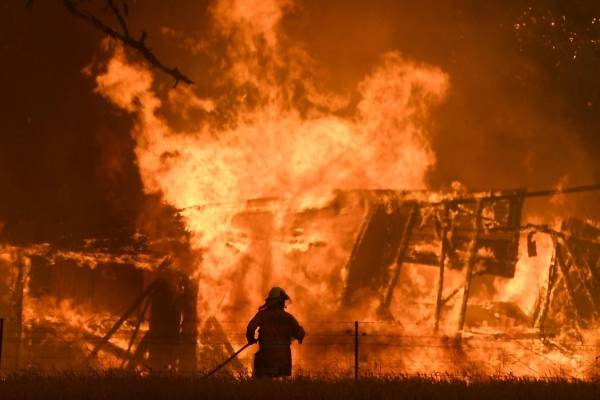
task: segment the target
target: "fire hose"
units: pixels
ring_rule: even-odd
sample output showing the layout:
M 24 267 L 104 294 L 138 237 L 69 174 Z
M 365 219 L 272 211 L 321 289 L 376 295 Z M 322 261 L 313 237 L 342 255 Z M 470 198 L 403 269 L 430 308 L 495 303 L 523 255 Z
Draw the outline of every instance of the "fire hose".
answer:
M 254 344 L 256 342 L 249 342 L 242 347 L 234 353 L 228 358 L 209 372 L 202 377 L 205 378 L 209 377 L 221 369 L 234 359 L 242 352 L 247 348 Z

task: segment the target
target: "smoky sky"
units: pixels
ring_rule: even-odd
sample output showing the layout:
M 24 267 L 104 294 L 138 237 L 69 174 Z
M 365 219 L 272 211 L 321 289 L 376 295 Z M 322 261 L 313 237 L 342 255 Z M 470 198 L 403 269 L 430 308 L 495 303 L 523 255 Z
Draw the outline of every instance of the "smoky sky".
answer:
M 571 30 L 579 34 L 577 41 L 590 32 L 586 27 L 600 11 L 594 1 L 370 1 L 306 0 L 293 5 L 282 21 L 283 42 L 298 44 L 312 57 L 321 86 L 335 93 L 352 96 L 358 82 L 375 66 L 386 51 L 397 50 L 410 60 L 440 67 L 450 76 L 450 89 L 446 100 L 431 114 L 429 130 L 437 162 L 427 178 L 431 188 L 442 188 L 457 180 L 472 189 L 529 187 L 542 189 L 559 183 L 584 184 L 600 180 L 600 58 L 593 46 L 580 45 L 575 58 L 569 47 Z M 94 91 L 94 79 L 81 71 L 103 55 L 99 50 L 102 35 L 86 24 L 70 16 L 57 1 L 38 1 L 28 10 L 18 0 L 0 4 L 0 187 L 3 191 L 0 206 L 1 235 L 9 241 L 50 241 L 66 237 L 109 235 L 117 230 L 134 231 L 155 199 L 144 194 L 135 162 L 133 139 L 130 134 L 134 117 L 116 109 Z M 212 29 L 209 10 L 211 2 L 146 0 L 130 2 L 130 24 L 133 32 L 147 31 L 149 45 L 166 64 L 177 66 L 197 82 L 193 88 L 200 97 L 223 89 L 214 83 L 219 67 L 219 39 Z M 558 33 L 533 22 L 519 32 L 515 29 L 525 13 L 560 18 L 571 25 Z M 172 80 L 157 72 L 158 85 L 171 86 Z M 594 206 L 588 206 L 584 212 L 594 215 Z

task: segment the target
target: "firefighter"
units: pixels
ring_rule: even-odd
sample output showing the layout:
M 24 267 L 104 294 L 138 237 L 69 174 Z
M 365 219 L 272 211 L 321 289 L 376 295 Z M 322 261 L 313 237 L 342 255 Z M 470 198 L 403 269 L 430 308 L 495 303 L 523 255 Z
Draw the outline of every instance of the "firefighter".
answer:
M 264 304 L 259 309 L 257 313 L 247 325 L 246 336 L 249 343 L 259 343 L 259 349 L 254 358 L 254 377 L 284 377 L 291 376 L 292 363 L 290 346 L 292 339 L 296 339 L 301 344 L 306 333 L 293 316 L 284 310 L 286 301 L 291 299 L 282 288 L 273 287 L 269 292 Z M 259 327 L 258 340 L 255 338 L 255 331 Z

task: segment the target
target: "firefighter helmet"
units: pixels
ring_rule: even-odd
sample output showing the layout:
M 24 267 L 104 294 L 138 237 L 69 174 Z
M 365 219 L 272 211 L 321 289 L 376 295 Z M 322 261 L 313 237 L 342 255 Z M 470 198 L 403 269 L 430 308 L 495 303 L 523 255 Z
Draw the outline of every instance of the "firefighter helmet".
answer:
M 279 287 L 275 287 L 271 288 L 266 299 L 264 300 L 269 300 L 280 299 L 285 301 L 286 300 L 290 300 L 290 298 L 286 292 L 285 291 L 285 290 Z

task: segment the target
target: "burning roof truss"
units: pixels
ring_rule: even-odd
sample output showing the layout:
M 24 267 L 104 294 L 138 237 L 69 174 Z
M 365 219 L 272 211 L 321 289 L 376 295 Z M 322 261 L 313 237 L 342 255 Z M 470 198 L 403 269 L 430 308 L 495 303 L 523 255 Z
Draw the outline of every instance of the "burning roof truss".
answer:
M 471 282 L 474 276 L 487 274 L 511 278 L 514 274 L 517 260 L 523 197 L 523 191 L 499 192 L 500 199 L 496 200 L 493 196 L 482 197 L 474 203 L 466 204 L 448 201 L 437 206 L 413 200 L 407 200 L 388 194 L 369 197 L 366 203 L 366 212 L 347 266 L 349 273 L 342 301 L 346 306 L 359 301 L 366 295 L 377 296 L 381 299 L 379 311 L 382 317 L 390 317 L 389 308 L 403 265 L 408 263 L 437 267 L 439 271 L 435 317 L 435 323 L 437 327 L 443 305 L 448 299 L 443 297 L 445 269 L 465 269 L 463 296 L 459 329 L 463 326 Z
M 521 212 L 527 192 L 517 190 L 472 195 L 468 199 L 448 197 L 438 201 L 431 201 L 418 195 L 388 191 L 357 191 L 337 192 L 333 201 L 326 206 L 295 211 L 283 233 L 277 233 L 273 224 L 274 209 L 278 207 L 278 200 L 248 202 L 247 209 L 238 211 L 232 220 L 239 230 L 231 237 L 241 243 L 236 248 L 263 254 L 252 258 L 269 275 L 270 245 L 294 247 L 293 257 L 300 259 L 325 246 L 312 231 L 323 228 L 323 220 L 349 238 L 348 257 L 344 266 L 347 274 L 341 283 L 340 312 L 368 299 L 379 301 L 379 316 L 384 320 L 391 318 L 390 306 L 403 269 L 409 264 L 437 268 L 435 308 L 432 313 L 434 328 L 438 328 L 444 307 L 455 296 L 460 295 L 457 331 L 463 331 L 473 278 L 485 275 L 512 279 L 518 258 L 519 240 L 523 231 L 529 231 L 529 253 L 535 256 L 534 233 L 549 233 L 554 245 L 554 255 L 547 271 L 547 280 L 537 302 L 531 323 L 540 334 L 547 335 L 566 317 L 577 327 L 591 326 L 600 316 L 600 229 L 592 224 L 573 219 L 566 220 L 559 232 L 544 226 L 521 226 Z M 122 366 L 151 368 L 157 365 L 177 365 L 177 369 L 196 368 L 196 353 L 206 357 L 210 353 L 219 359 L 234 351 L 226 333 L 215 315 L 199 316 L 197 306 L 197 286 L 183 273 L 161 275 L 156 267 L 162 258 L 140 246 L 120 249 L 93 240 L 77 250 L 45 245 L 14 250 L 18 253 L 10 300 L 16 323 L 12 333 L 16 342 L 28 332 L 22 332 L 23 292 L 35 298 L 49 294 L 73 299 L 94 298 L 93 302 L 105 305 L 112 318 L 111 325 L 98 330 L 80 329 L 80 341 L 88 343 L 87 359 L 91 360 L 100 352 L 106 352 L 120 360 Z M 461 284 L 449 290 L 445 286 L 445 273 L 459 270 L 463 277 Z M 129 291 L 129 296 L 119 296 L 118 305 L 102 292 Z M 126 332 L 125 346 L 115 344 L 114 335 L 121 330 Z M 171 350 L 164 348 L 175 343 L 178 349 L 176 359 L 163 359 Z M 243 364 L 233 365 L 235 371 L 244 372 Z M 70 336 L 79 328 L 70 326 Z M 311 262 L 309 257 L 300 262 Z
M 535 246 L 533 240 L 533 235 L 538 232 L 549 234 L 552 239 L 554 252 L 547 273 L 546 281 L 540 293 L 534 314 L 534 327 L 542 333 L 549 333 L 556 331 L 557 325 L 573 325 L 577 328 L 590 326 L 593 322 L 597 322 L 600 315 L 600 229 L 592 223 L 571 218 L 564 221 L 559 232 L 546 227 L 532 227 L 529 236 L 529 245 L 530 253 L 535 253 Z

